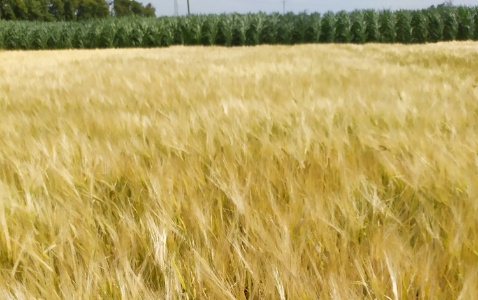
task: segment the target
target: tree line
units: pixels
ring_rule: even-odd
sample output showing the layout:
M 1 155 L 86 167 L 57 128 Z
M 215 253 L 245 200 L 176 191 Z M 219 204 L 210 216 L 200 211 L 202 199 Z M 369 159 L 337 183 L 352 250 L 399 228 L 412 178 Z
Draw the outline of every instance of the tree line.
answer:
M 106 0 L 0 0 L 0 19 L 7 20 L 51 21 L 71 21 L 92 19 L 113 16 L 119 17 L 137 15 L 135 16 L 155 17 L 155 9 L 149 2 L 146 6 L 135 0 L 114 0 L 110 1 Z

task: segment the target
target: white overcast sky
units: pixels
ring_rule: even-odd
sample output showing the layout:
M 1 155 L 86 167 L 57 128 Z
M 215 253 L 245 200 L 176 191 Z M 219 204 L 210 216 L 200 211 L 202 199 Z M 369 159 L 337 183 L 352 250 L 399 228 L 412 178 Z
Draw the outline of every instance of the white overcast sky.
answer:
M 342 10 L 351 11 L 355 9 L 366 9 L 370 8 L 379 9 L 417 9 L 426 8 L 432 5 L 438 5 L 446 1 L 444 0 L 391 0 L 387 1 L 381 0 L 337 0 L 333 1 L 309 0 L 286 0 L 285 6 L 287 11 L 291 11 L 296 13 L 305 11 L 309 12 L 321 12 L 332 11 L 336 12 Z M 189 0 L 192 14 L 207 14 L 211 13 L 215 14 L 236 12 L 240 13 L 257 12 L 261 11 L 269 13 L 274 12 L 282 12 L 283 8 L 282 0 Z M 151 3 L 156 9 L 156 15 L 161 16 L 166 15 L 170 16 L 174 15 L 174 0 L 138 0 L 144 4 Z M 456 5 L 478 6 L 478 0 L 456 0 L 452 2 Z M 187 14 L 187 0 L 178 0 L 179 14 Z

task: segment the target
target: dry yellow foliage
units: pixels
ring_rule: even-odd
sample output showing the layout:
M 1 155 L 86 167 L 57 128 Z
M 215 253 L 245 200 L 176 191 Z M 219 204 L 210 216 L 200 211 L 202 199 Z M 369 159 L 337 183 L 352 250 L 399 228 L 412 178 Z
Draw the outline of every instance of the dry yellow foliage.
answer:
M 171 48 L 82 51 L 0 52 L 0 298 L 30 299 L 336 299 L 477 299 L 478 291 L 478 42 L 413 45 L 316 45 L 239 48 L 175 47 Z

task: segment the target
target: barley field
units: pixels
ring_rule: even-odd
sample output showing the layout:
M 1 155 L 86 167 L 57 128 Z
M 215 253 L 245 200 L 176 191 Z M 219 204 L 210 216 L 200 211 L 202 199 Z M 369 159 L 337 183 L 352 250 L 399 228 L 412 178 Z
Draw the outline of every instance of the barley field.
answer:
M 0 299 L 467 299 L 478 299 L 478 42 L 455 42 L 421 45 L 315 45 L 232 48 L 208 47 L 174 47 L 162 49 L 124 49 L 18 52 L 0 52 Z

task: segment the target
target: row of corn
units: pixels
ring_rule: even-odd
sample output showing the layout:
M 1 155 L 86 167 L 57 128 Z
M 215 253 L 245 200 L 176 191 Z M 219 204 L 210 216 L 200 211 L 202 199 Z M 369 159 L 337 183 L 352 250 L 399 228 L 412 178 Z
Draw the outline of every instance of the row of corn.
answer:
M 478 40 L 478 7 L 443 7 L 412 11 L 406 10 L 393 11 L 387 10 L 364 10 L 349 12 L 342 11 L 337 13 L 328 12 L 324 14 L 315 13 L 285 14 L 272 13 L 205 15 L 197 15 L 182 17 L 143 18 L 139 17 L 113 18 L 75 22 L 56 22 L 0 21 L 0 49 L 51 49 L 133 47 L 166 47 L 172 45 L 208 45 L 237 46 L 267 44 L 336 43 L 418 43 L 458 40 Z

